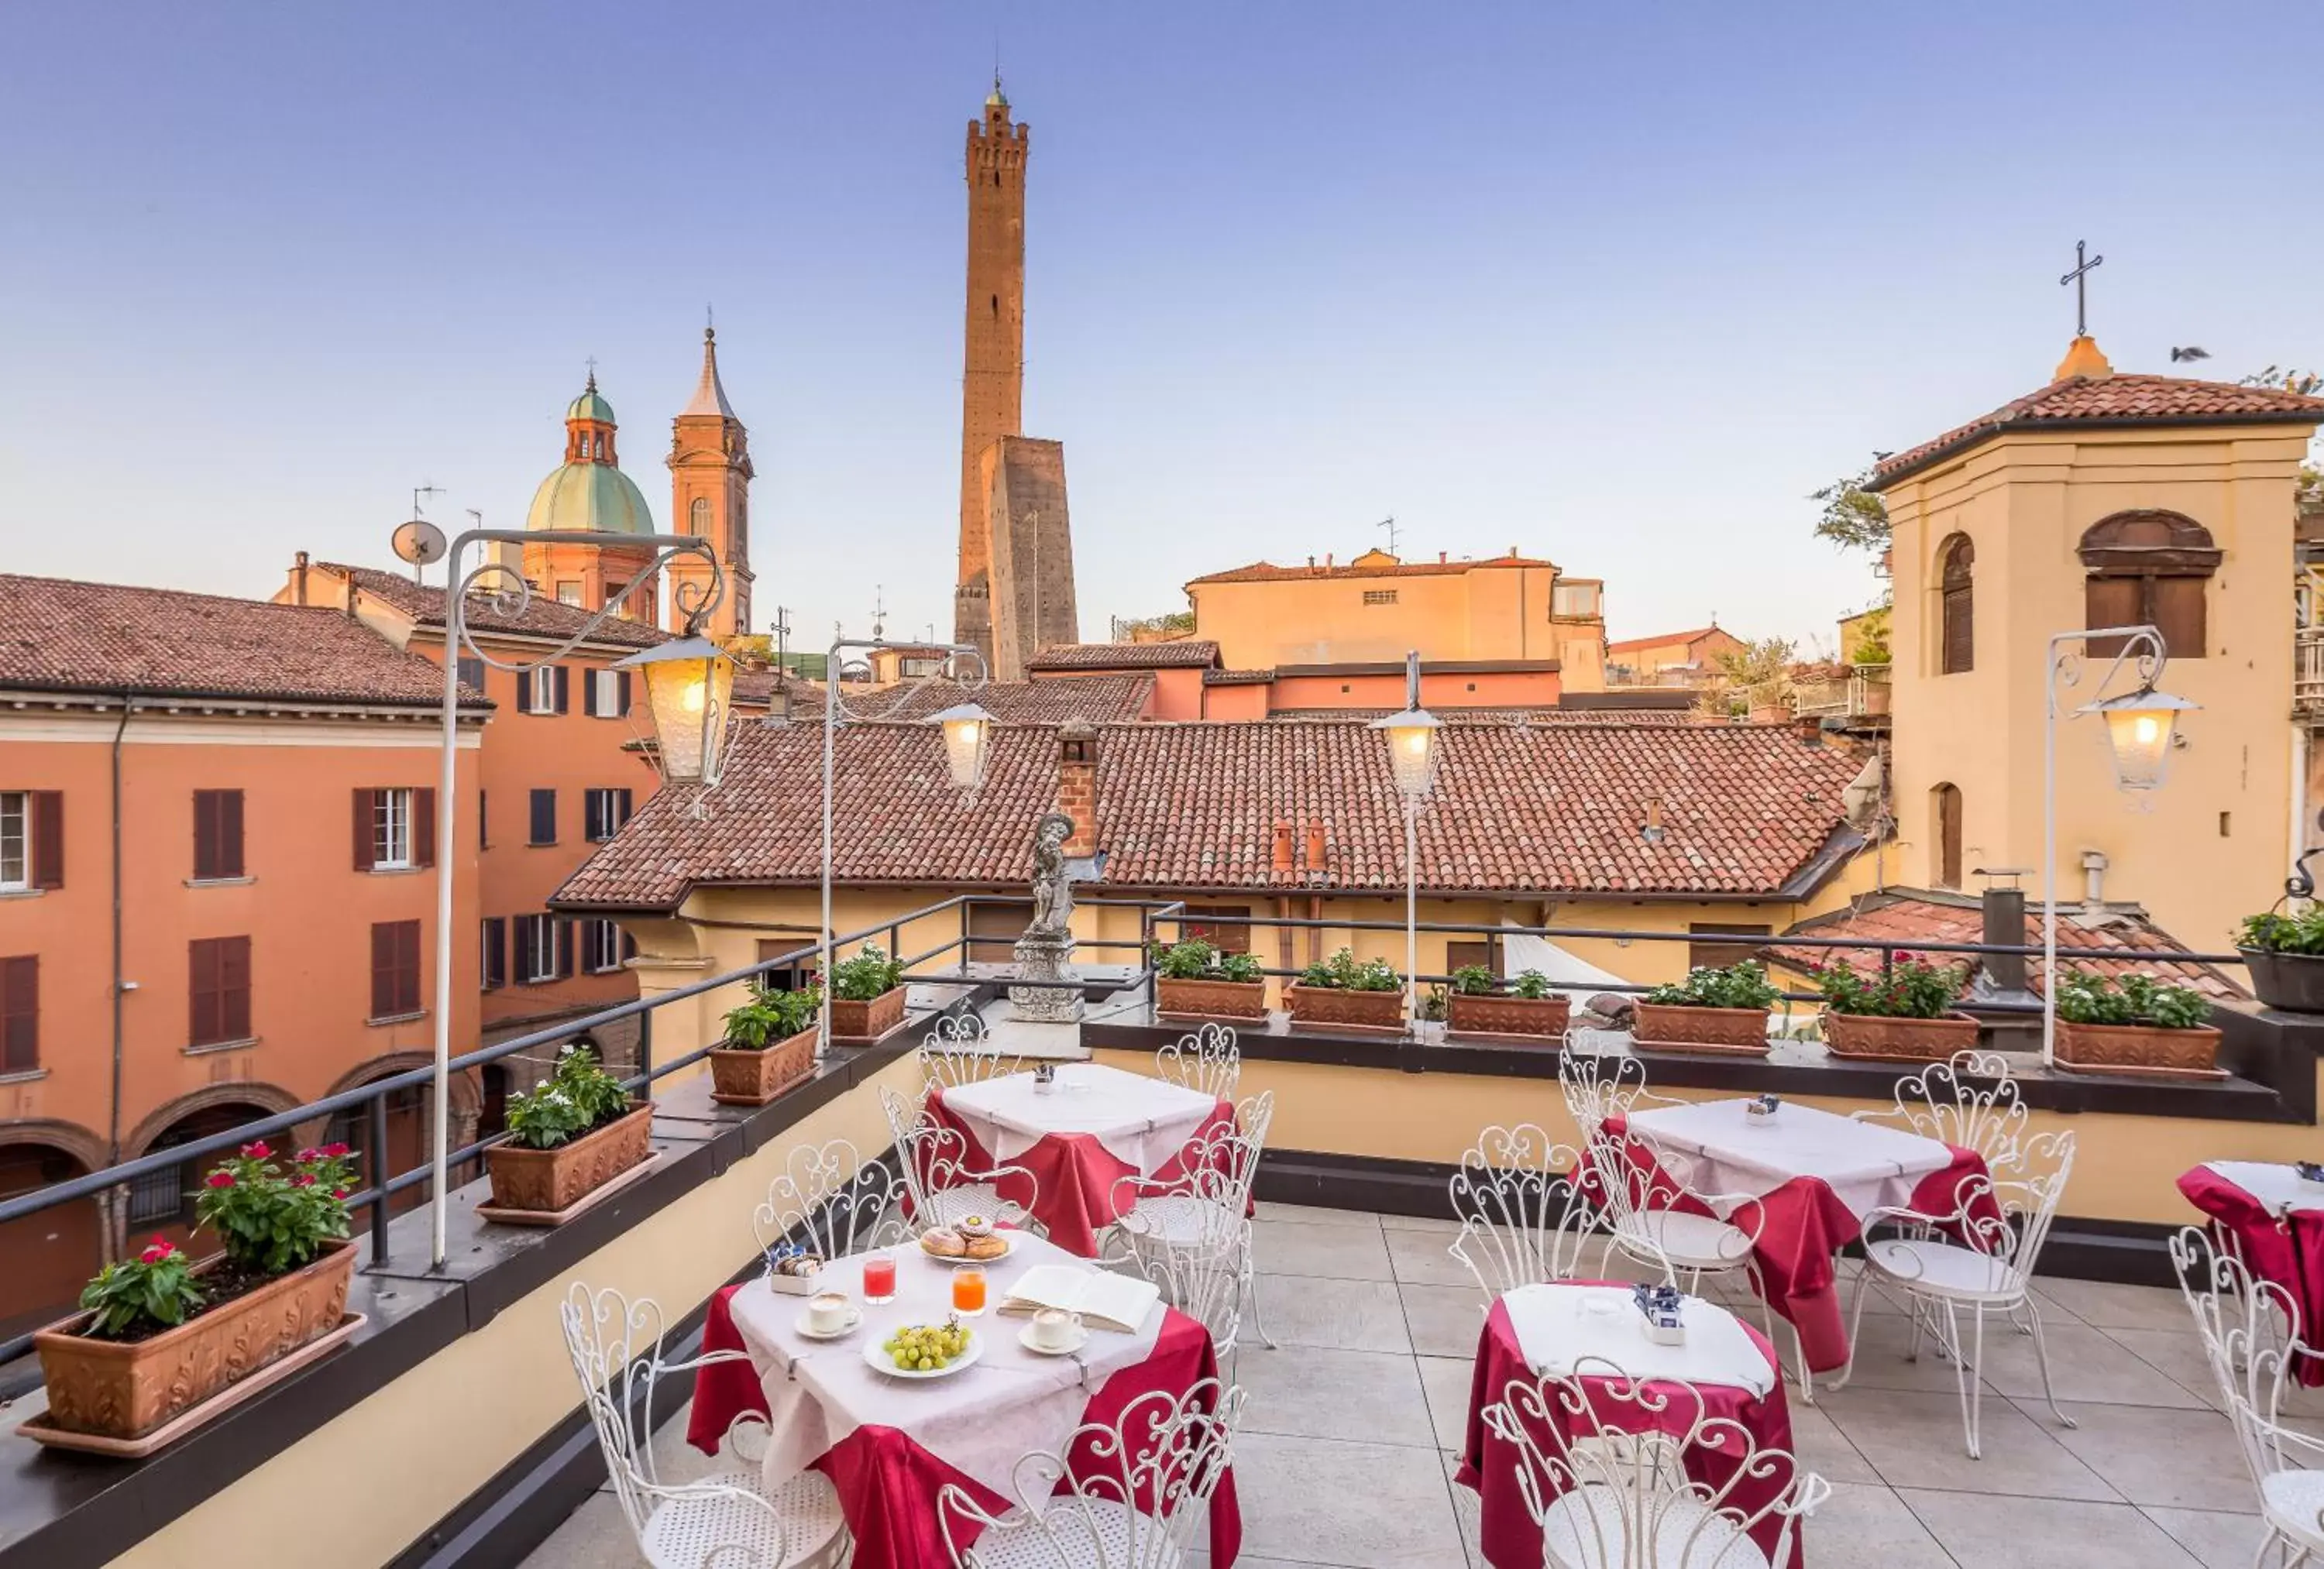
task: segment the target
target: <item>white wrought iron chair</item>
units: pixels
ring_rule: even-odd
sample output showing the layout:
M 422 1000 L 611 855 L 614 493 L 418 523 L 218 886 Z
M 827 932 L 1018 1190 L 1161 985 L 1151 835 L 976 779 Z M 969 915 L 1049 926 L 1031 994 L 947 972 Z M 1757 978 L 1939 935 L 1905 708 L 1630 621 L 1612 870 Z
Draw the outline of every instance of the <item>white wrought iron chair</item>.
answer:
M 1831 1493 L 1830 1484 L 1784 1450 L 1755 1446 L 1750 1431 L 1734 1420 L 1710 1415 L 1703 1395 L 1690 1384 L 1636 1382 L 1609 1364 L 1584 1364 L 1590 1385 L 1574 1377 L 1551 1374 L 1536 1382 L 1516 1379 L 1481 1417 L 1495 1434 L 1517 1448 L 1517 1482 L 1528 1511 L 1543 1529 L 1544 1562 L 1553 1569 L 1766 1569 L 1787 1564 L 1802 1523 Z M 1716 1483 L 1690 1479 L 1684 1459 L 1694 1450 L 1717 1454 L 1723 1474 Z M 1763 1551 L 1751 1534 L 1778 1520 L 1773 1551 Z M 1747 1485 L 1766 1495 L 1746 1502 Z
M 1084 1425 L 1056 1450 L 1028 1453 L 1012 1470 L 1017 1505 L 998 1517 L 986 1511 L 963 1488 L 948 1483 L 938 1495 L 938 1516 L 954 1569 L 1178 1569 L 1196 1549 L 1209 1519 L 1211 1497 L 1231 1466 L 1233 1436 L 1244 1401 L 1244 1390 L 1213 1379 L 1199 1381 L 1180 1397 L 1157 1390 L 1131 1399 L 1116 1423 Z
M 1204 1023 L 1198 1030 L 1160 1048 L 1156 1052 L 1156 1075 L 1164 1080 L 1231 1103 L 1238 1091 L 1240 1064 L 1238 1037 L 1233 1029 L 1214 1022 Z
M 993 1042 L 982 1016 L 973 1013 L 941 1016 L 924 1039 L 918 1053 L 927 1093 L 933 1094 L 1019 1071 L 1024 1066 L 1020 1054 L 1004 1051 Z
M 906 1187 L 882 1161 L 862 1161 L 853 1142 L 842 1137 L 819 1145 L 796 1145 L 787 1155 L 785 1168 L 770 1183 L 766 1198 L 754 1209 L 752 1225 L 761 1252 L 770 1255 L 785 1242 L 802 1245 L 830 1260 L 910 1240 L 898 1202 Z
M 1236 1268 L 1241 1291 L 1249 1296 L 1256 1330 L 1268 1349 L 1277 1349 L 1264 1326 L 1247 1217 L 1264 1142 L 1271 1123 L 1274 1097 L 1269 1090 L 1241 1102 L 1233 1124 L 1222 1124 L 1189 1142 L 1180 1161 L 1181 1173 L 1168 1178 L 1130 1175 L 1117 1179 L 1112 1195 L 1117 1210 L 1125 1211 L 1111 1231 L 1128 1255 L 1127 1262 L 1143 1276 L 1169 1290 L 1173 1285 L 1172 1253 L 1182 1252 L 1208 1253 L 1235 1240 L 1243 1249 Z M 1207 1279 L 1206 1269 L 1190 1264 L 1186 1269 Z M 1171 1300 L 1192 1313 L 1174 1294 Z
M 1765 1212 L 1755 1209 L 1747 1225 L 1720 1218 L 1753 1201 L 1755 1195 L 1705 1191 L 1692 1182 L 1692 1161 L 1674 1152 L 1656 1148 L 1655 1166 L 1643 1169 L 1629 1162 L 1620 1141 L 1601 1131 L 1592 1142 L 1589 1172 L 1581 1191 L 1595 1203 L 1598 1221 L 1608 1233 L 1600 1271 L 1607 1271 L 1616 1252 L 1631 1262 L 1659 1271 L 1668 1281 L 1699 1296 L 1704 1276 L 1731 1285 L 1737 1276 L 1757 1304 L 1763 1327 L 1772 1342 L 1775 1333 L 1771 1312 L 1759 1288 L 1756 1252 Z M 1717 1213 L 1707 1216 L 1677 1207 L 1690 1199 Z
M 1559 1051 L 1559 1078 L 1565 1103 L 1585 1146 L 1597 1137 L 1608 1117 L 1618 1115 L 1626 1116 L 1638 1106 L 1674 1106 L 1682 1103 L 1646 1090 L 1645 1064 L 1637 1058 L 1622 1052 L 1577 1052 L 1569 1041 Z
M 1450 1180 L 1451 1202 L 1462 1227 L 1447 1250 L 1476 1278 L 1488 1312 L 1500 1295 L 1523 1285 L 1575 1279 L 1589 1233 L 1589 1211 L 1575 1194 L 1574 1179 L 1582 1161 L 1573 1147 L 1554 1142 L 1538 1124 L 1491 1125 L 1484 1128 Z
M 1977 1151 L 1991 1169 L 2015 1162 L 2026 1137 L 2029 1115 L 2006 1057 L 1973 1050 L 1959 1052 L 1947 1061 L 1930 1064 L 1918 1074 L 1899 1078 L 1895 1087 L 1895 1106 L 1888 1110 L 1855 1112 L 1854 1120 L 1893 1126 L 1941 1142 Z M 1985 1088 L 1971 1080 L 1987 1081 Z
M 2300 1334 L 2298 1305 L 2279 1284 L 2252 1275 L 2237 1253 L 2220 1249 L 2206 1231 L 2190 1226 L 2171 1239 L 2172 1256 L 2259 1500 L 2265 1533 L 2253 1561 L 2258 1566 L 2273 1561 L 2287 1569 L 2324 1558 L 2324 1438 L 2285 1426 L 2283 1405 L 2293 1386 L 2293 1372 L 2310 1353 Z
M 2032 1336 L 2047 1401 L 2058 1423 L 2070 1430 L 2078 1424 L 2061 1410 L 2052 1389 L 2039 1307 L 2030 1283 L 2070 1179 L 2075 1151 L 2074 1133 L 2064 1131 L 2041 1133 L 2024 1141 L 1987 1177 L 1966 1177 L 1959 1186 L 1951 1211 L 1930 1215 L 1904 1208 L 1875 1208 L 1864 1219 L 1865 1262 L 1858 1276 L 1849 1331 L 1851 1349 L 1857 1341 L 1867 1289 L 1902 1295 L 1912 1320 L 1907 1360 L 1916 1360 L 1924 1332 L 1955 1367 L 1969 1457 L 1980 1458 L 1983 1326 L 1987 1313 L 1997 1313 Z M 1964 1342 L 1959 1319 L 1965 1309 L 1971 1315 L 1971 1334 Z M 1832 1385 L 1843 1388 L 1853 1371 L 1852 1361 Z M 1902 1228 L 1897 1234 L 1874 1235 L 1882 1225 Z
M 971 1160 L 968 1143 L 959 1132 L 935 1121 L 918 1105 L 883 1086 L 881 1097 L 894 1142 L 894 1157 L 911 1200 L 912 1223 L 922 1227 L 947 1226 L 970 1215 L 1035 1231 L 1043 1230 L 1032 1218 L 1030 1205 L 1002 1198 L 999 1185 L 1004 1178 L 1022 1178 L 1029 1195 L 1038 1199 L 1038 1181 L 1027 1167 L 1010 1164 L 984 1168 Z
M 560 1311 L 569 1354 L 604 1455 L 612 1488 L 645 1560 L 656 1569 L 836 1569 L 849 1561 L 853 1545 L 831 1481 L 817 1472 L 806 1472 L 770 1494 L 762 1490 L 759 1467 L 730 1468 L 683 1483 L 665 1483 L 658 1476 L 651 1439 L 656 1428 L 655 1390 L 659 1378 L 717 1363 L 750 1360 L 741 1351 L 714 1352 L 689 1362 L 666 1362 L 662 1353 L 664 1326 L 660 1308 L 650 1298 L 627 1299 L 617 1290 L 574 1283 Z M 764 1428 L 763 1419 L 753 1415 L 737 1418 L 730 1440 L 748 1425 Z

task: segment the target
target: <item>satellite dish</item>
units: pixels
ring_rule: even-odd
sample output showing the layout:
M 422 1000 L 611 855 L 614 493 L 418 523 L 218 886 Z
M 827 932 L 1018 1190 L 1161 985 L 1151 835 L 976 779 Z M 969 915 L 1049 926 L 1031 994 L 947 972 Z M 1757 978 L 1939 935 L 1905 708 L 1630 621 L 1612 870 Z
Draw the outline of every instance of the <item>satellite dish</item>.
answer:
M 416 566 L 425 566 L 442 559 L 447 551 L 447 540 L 441 530 L 433 524 L 423 519 L 414 519 L 400 526 L 392 534 L 392 547 L 399 558 Z

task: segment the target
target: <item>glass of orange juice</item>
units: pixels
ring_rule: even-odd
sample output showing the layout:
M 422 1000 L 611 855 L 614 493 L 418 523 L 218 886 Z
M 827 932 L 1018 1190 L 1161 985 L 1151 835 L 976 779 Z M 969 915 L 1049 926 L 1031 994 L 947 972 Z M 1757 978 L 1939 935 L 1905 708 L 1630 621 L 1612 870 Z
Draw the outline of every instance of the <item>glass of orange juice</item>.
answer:
M 965 1317 L 983 1315 L 987 1303 L 987 1278 L 985 1270 L 980 1264 L 957 1267 L 952 1276 L 952 1297 L 954 1310 Z

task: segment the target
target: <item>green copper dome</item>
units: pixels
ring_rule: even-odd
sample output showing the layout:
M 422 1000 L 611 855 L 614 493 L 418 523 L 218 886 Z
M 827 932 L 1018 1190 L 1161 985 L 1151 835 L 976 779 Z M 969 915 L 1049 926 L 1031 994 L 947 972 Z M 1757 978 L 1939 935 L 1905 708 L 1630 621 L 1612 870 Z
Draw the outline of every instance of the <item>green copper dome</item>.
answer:
M 587 420 L 611 425 L 617 424 L 613 408 L 596 390 L 593 376 L 584 392 L 569 405 L 565 417 L 567 420 Z
M 528 530 L 590 530 L 642 535 L 655 532 L 648 504 L 636 485 L 619 469 L 606 463 L 576 462 L 564 464 L 546 478 L 536 491 L 525 523 Z M 595 399 L 594 392 L 585 396 L 585 400 Z

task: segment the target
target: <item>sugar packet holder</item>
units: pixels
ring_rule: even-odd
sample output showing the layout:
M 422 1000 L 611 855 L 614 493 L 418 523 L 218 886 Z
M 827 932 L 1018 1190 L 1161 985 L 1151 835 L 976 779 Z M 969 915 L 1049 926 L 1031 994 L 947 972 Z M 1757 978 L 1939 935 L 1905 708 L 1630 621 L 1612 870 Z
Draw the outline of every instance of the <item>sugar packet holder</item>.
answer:
M 796 1243 L 784 1243 L 766 1251 L 766 1279 L 770 1289 L 779 1293 L 798 1296 L 808 1296 L 821 1289 L 819 1276 L 825 1262 L 821 1256 Z
M 1781 1096 L 1770 1092 L 1748 1098 L 1744 1104 L 1747 1118 L 1757 1120 L 1772 1119 L 1782 1106 Z
M 1650 1343 L 1670 1345 L 1684 1344 L 1683 1298 L 1674 1286 L 1640 1282 L 1634 1286 L 1634 1299 L 1640 1314 L 1642 1333 Z

